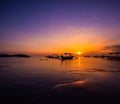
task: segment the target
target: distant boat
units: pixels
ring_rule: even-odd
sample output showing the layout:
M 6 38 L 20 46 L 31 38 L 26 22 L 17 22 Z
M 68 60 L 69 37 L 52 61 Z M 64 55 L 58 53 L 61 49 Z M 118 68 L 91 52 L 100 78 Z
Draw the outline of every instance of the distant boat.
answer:
M 120 54 L 119 56 L 120 52 L 112 52 L 108 54 L 110 55 L 107 56 L 107 59 L 112 60 L 120 60 Z
M 45 56 L 48 58 L 59 58 L 60 56 L 56 54 L 52 54 L 52 55 Z
M 90 56 L 83 56 L 86 57 L 92 57 Z
M 120 57 L 114 56 L 107 56 L 107 59 L 110 60 L 120 60 Z
M 60 56 L 62 60 L 68 60 L 73 59 L 74 56 L 70 53 L 64 53 L 64 54 Z

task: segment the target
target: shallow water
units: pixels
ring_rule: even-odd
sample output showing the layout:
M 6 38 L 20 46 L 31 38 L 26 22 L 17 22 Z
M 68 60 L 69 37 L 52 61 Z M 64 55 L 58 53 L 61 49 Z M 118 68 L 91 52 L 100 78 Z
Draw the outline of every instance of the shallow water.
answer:
M 62 61 L 58 59 L 47 59 L 44 57 L 34 57 L 34 56 L 30 58 L 0 58 L 0 89 L 1 95 L 0 93 L 1 99 L 0 101 L 6 103 L 11 102 L 26 101 L 35 103 L 36 101 L 39 102 L 45 98 L 52 96 L 63 96 L 70 96 L 70 99 L 73 95 L 77 97 L 84 96 L 80 94 L 82 93 L 81 92 L 88 96 L 87 97 L 92 96 L 88 94 L 95 94 L 99 95 L 104 96 L 112 95 L 113 98 L 120 97 L 119 95 L 120 91 L 120 82 L 119 84 L 120 76 L 120 61 L 101 59 L 103 58 L 87 58 L 79 57 L 75 59 L 71 60 L 66 60 Z M 52 101 L 50 99 L 49 103 Z M 97 95 L 93 95 L 94 97 Z

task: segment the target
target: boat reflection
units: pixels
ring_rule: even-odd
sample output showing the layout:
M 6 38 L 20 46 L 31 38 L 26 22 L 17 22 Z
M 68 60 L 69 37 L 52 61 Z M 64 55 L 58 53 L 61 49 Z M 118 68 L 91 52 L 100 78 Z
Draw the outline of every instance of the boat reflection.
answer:
M 61 60 L 61 66 L 67 67 L 71 67 L 73 63 L 73 60 Z

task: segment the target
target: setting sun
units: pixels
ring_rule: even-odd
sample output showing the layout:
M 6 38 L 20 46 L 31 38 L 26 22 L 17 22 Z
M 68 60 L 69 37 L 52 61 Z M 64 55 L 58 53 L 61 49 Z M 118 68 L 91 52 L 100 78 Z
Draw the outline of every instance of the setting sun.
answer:
M 82 54 L 82 52 L 78 51 L 80 52 L 77 52 L 78 55 Z

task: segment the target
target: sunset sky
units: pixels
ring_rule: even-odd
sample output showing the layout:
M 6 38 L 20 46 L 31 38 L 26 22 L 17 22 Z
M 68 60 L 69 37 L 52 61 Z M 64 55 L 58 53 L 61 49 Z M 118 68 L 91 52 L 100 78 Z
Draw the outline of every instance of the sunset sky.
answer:
M 119 51 L 120 49 L 120 0 L 0 0 L 0 52 L 13 52 L 13 53 L 17 52 L 32 53 L 36 54 L 43 53 L 53 53 L 72 52 L 74 53 L 79 51 L 83 53 L 89 53 L 109 51 Z

